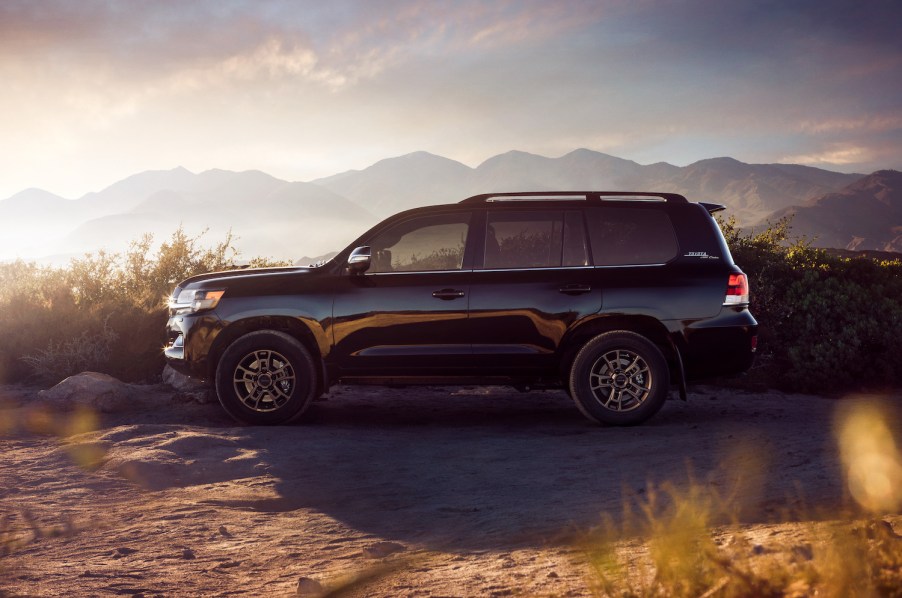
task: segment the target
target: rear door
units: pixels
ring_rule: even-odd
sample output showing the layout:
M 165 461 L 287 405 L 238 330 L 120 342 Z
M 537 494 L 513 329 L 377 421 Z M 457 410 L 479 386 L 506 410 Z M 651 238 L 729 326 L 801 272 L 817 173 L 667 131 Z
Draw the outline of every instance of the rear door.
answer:
M 555 367 L 555 353 L 568 329 L 581 318 L 599 311 L 601 304 L 601 291 L 593 280 L 594 269 L 590 265 L 583 212 L 577 209 L 506 209 L 484 210 L 470 291 L 470 325 L 474 356 L 482 368 L 496 375 L 522 375 L 531 369 L 538 375 Z

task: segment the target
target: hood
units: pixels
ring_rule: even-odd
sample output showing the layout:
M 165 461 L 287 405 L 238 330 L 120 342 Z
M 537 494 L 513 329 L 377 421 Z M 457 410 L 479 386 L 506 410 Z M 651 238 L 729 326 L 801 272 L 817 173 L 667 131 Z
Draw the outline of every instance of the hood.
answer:
M 209 285 L 202 285 L 197 283 L 208 281 L 218 281 L 228 279 L 246 279 L 264 277 L 289 273 L 298 274 L 310 273 L 311 269 L 305 267 L 287 266 L 285 267 L 253 268 L 238 269 L 234 270 L 214 272 L 197 275 L 184 280 L 178 284 L 178 288 L 185 289 L 191 286 L 203 287 Z

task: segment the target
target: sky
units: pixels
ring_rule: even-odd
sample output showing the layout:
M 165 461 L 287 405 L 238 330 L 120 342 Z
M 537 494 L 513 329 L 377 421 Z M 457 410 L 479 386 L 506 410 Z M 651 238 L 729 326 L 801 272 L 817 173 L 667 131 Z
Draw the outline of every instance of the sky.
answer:
M 902 3 L 897 0 L 744 1 L 698 0 L 419 1 L 123 0 L 0 0 L 0 199 L 34 186 L 73 199 L 141 171 L 182 166 L 197 173 L 209 169 L 260 170 L 286 180 L 307 181 L 416 151 L 427 151 L 475 166 L 491 156 L 514 149 L 554 157 L 582 147 L 647 164 L 662 161 L 682 166 L 707 157 L 730 156 L 749 163 L 790 162 L 852 173 L 902 167 Z

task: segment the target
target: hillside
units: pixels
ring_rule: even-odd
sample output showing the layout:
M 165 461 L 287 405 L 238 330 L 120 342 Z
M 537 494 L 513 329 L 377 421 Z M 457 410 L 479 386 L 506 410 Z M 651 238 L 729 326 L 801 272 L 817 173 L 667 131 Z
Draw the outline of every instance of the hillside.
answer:
M 801 205 L 796 205 L 777 211 L 770 216 L 771 221 L 787 216 L 792 216 L 792 234 L 797 237 L 804 236 L 812 240 L 815 246 L 859 251 L 868 250 L 902 252 L 902 172 L 891 170 L 882 170 L 867 176 L 836 192 L 824 194 Z
M 382 160 L 361 171 L 349 171 L 336 175 L 312 181 L 312 183 L 348 198 L 381 217 L 409 208 L 455 201 L 461 198 L 460 192 L 462 183 L 467 180 L 472 170 L 462 163 L 425 152 L 416 152 L 406 155 Z
M 861 174 L 845 174 L 796 165 L 766 164 L 746 164 L 731 158 L 714 158 L 693 163 L 661 182 L 662 187 L 653 189 L 661 191 L 667 189 L 682 193 L 694 201 L 708 201 L 728 205 L 730 216 L 734 216 L 743 224 L 751 223 L 774 211 L 838 190 L 861 178 Z
M 209 243 L 219 242 L 230 230 L 237 239 L 236 244 L 244 257 L 264 256 L 292 260 L 301 255 L 324 253 L 348 241 L 374 223 L 376 217 L 365 208 L 325 188 L 308 183 L 284 181 L 258 171 L 233 172 L 213 169 L 195 175 L 182 167 L 166 171 L 148 171 L 131 176 L 98 192 L 92 192 L 76 200 L 65 200 L 39 190 L 26 191 L 0 202 L 0 216 L 10 232 L 0 244 L 0 259 L 23 257 L 29 259 L 42 258 L 61 263 L 71 257 L 103 248 L 113 252 L 126 250 L 129 243 L 150 232 L 159 243 L 182 225 L 191 236 L 205 232 Z
M 683 193 L 693 201 L 706 201 L 726 204 L 741 223 L 753 223 L 775 211 L 842 188 L 864 175 L 838 173 L 804 166 L 775 164 L 754 165 L 727 158 L 706 159 L 684 167 L 662 163 L 646 165 L 585 149 L 578 149 L 558 158 L 550 158 L 519 151 L 512 151 L 490 158 L 475 168 L 422 152 L 382 161 L 368 168 L 312 181 L 369 208 L 381 217 L 414 206 L 455 201 L 474 194 L 497 191 L 594 189 L 668 191 Z

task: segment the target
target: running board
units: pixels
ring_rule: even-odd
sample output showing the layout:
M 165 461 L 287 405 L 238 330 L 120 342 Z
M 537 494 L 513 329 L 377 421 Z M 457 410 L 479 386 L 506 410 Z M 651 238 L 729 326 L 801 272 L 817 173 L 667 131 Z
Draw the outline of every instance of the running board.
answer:
M 374 385 L 399 387 L 410 386 L 452 386 L 475 385 L 501 385 L 522 388 L 547 389 L 552 388 L 563 388 L 560 383 L 547 381 L 504 376 L 343 376 L 338 379 L 338 383 L 350 385 Z

